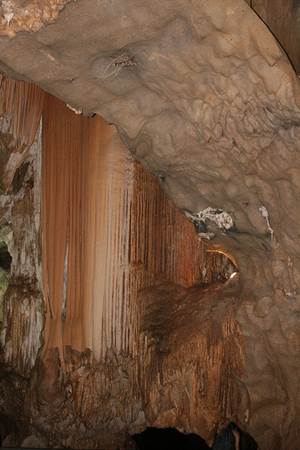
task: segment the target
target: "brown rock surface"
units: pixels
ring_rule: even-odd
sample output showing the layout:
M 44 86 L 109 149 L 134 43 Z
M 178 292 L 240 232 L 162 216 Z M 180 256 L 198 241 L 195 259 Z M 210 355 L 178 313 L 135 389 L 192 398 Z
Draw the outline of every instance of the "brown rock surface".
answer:
M 142 366 L 143 396 L 146 414 L 154 425 L 162 427 L 172 426 L 184 430 L 196 431 L 211 443 L 221 421 L 219 418 L 237 420 L 239 410 L 245 413 L 249 405 L 242 404 L 245 399 L 236 378 L 242 375 L 244 367 L 243 341 L 239 327 L 235 319 L 239 286 L 238 282 L 230 281 L 224 284 L 220 283 L 209 287 L 195 287 L 187 289 L 174 285 L 166 284 L 141 292 L 141 323 L 142 331 L 140 353 L 145 355 L 145 360 Z
M 300 98 L 299 81 L 283 52 L 262 22 L 243 0 L 192 0 L 188 3 L 182 0 L 153 1 L 139 0 L 113 1 L 81 0 L 70 4 L 61 12 L 57 21 L 34 34 L 22 32 L 12 39 L 2 38 L 0 42 L 1 69 L 35 81 L 79 110 L 98 113 L 117 126 L 124 141 L 137 159 L 159 176 L 165 189 L 180 208 L 204 215 L 209 207 L 221 209 L 228 213 L 235 225 L 226 231 L 210 220 L 208 229 L 218 235 L 216 242 L 234 255 L 240 270 L 242 287 L 237 314 L 245 345 L 245 371 L 241 382 L 250 402 L 246 420 L 263 450 L 294 448 L 299 441 L 300 352 L 299 315 L 300 310 L 299 177 Z
M 300 71 L 300 30 L 299 26 L 300 10 L 300 4 L 299 0 L 248 0 L 252 7 L 267 25 L 278 40 L 289 57 L 298 74 Z

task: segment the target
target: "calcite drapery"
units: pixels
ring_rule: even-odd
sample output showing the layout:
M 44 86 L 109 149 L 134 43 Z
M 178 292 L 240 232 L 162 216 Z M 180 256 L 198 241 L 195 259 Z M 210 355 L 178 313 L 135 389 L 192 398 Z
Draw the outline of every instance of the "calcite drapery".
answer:
M 141 308 L 144 296 L 138 297 L 138 292 L 155 284 L 166 282 L 175 284 L 175 291 L 187 290 L 198 283 L 212 281 L 216 273 L 225 280 L 235 268 L 220 252 L 207 253 L 205 245 L 198 238 L 193 225 L 169 201 L 154 178 L 134 161 L 121 142 L 114 128 L 98 117 L 88 118 L 76 115 L 57 99 L 47 96 L 43 121 L 43 219 L 43 268 L 44 290 L 47 306 L 44 355 L 32 391 L 38 387 L 38 398 L 43 398 L 46 406 L 34 410 L 34 423 L 40 415 L 44 421 L 53 421 L 57 441 L 68 445 L 111 448 L 124 438 L 127 430 L 135 431 L 151 422 L 162 425 L 168 416 L 174 426 L 191 426 L 210 440 L 218 420 L 231 410 L 231 394 L 235 383 L 234 374 L 239 374 L 243 364 L 240 335 L 234 316 L 235 304 L 233 292 L 228 306 L 223 306 L 214 290 L 212 294 L 224 314 L 219 316 L 221 331 L 211 340 L 205 324 L 208 320 L 214 328 L 212 306 L 209 302 L 201 307 L 202 288 L 194 288 L 195 310 L 203 308 L 206 312 L 195 327 L 194 343 L 196 351 L 191 357 L 198 364 L 193 364 L 189 374 L 191 382 L 195 384 L 199 364 L 207 381 L 201 401 L 202 408 L 185 405 L 187 419 L 183 422 L 182 407 L 176 406 L 177 392 L 170 392 L 170 401 L 157 412 L 152 392 L 158 376 L 169 380 L 168 367 L 157 367 L 157 348 L 149 330 L 141 331 L 144 314 L 148 314 L 148 307 Z M 74 402 L 76 414 L 69 405 L 66 418 L 80 424 L 83 419 L 90 432 L 105 426 L 106 430 L 101 436 L 87 439 L 84 432 L 79 435 L 66 437 L 51 405 L 61 401 L 66 393 L 65 388 L 69 394 L 69 400 Z M 151 302 L 158 308 L 156 318 L 168 340 L 167 317 L 159 313 L 161 303 L 169 304 L 170 311 L 179 307 L 171 293 L 169 298 L 154 294 Z M 181 368 L 172 372 L 181 387 Z M 229 353 L 226 362 L 211 355 Z M 182 313 L 182 320 L 188 320 L 189 312 L 187 306 Z M 227 353 L 223 338 L 231 343 L 231 350 Z M 182 345 L 193 345 L 188 336 Z M 203 327 L 202 334 L 197 333 L 198 325 Z M 179 303 L 187 303 L 183 295 Z M 206 412 L 212 401 L 211 413 Z M 194 414 L 196 419 L 191 423 L 190 417 Z M 64 369 L 64 375 L 60 370 L 60 363 Z
M 167 199 L 152 176 L 135 163 L 120 141 L 114 128 L 98 117 L 90 119 L 76 115 L 61 102 L 48 95 L 45 107 L 43 134 L 43 266 L 45 295 L 48 301 L 46 336 L 51 340 L 46 346 L 51 348 L 68 346 L 81 351 L 88 348 L 94 351 L 97 357 L 104 356 L 107 349 L 113 347 L 119 352 L 132 352 L 139 333 L 136 317 L 137 294 L 140 289 L 151 285 L 160 278 L 189 287 L 202 280 L 208 281 L 214 272 L 207 267 L 207 275 L 202 272 L 206 258 L 205 245 L 198 239 L 193 226 Z M 211 259 L 212 268 L 221 257 L 217 255 Z
M 1 119 L 1 141 L 2 146 L 0 171 L 1 181 L 0 187 L 4 191 L 8 189 L 12 182 L 16 171 L 21 165 L 26 158 L 28 150 L 33 143 L 37 132 L 41 117 L 43 105 L 44 93 L 41 89 L 32 84 L 13 80 L 0 76 L 0 91 L 1 105 L 0 109 Z

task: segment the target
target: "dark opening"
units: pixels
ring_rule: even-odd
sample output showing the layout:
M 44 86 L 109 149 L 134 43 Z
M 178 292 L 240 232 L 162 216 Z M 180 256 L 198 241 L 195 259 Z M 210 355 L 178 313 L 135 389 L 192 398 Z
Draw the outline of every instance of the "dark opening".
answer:
M 163 450 L 207 450 L 209 448 L 204 439 L 195 434 L 189 433 L 182 433 L 174 428 L 154 428 L 150 427 L 143 431 L 142 433 L 133 435 L 132 437 L 136 444 L 138 450 L 152 450 L 156 449 Z
M 258 450 L 258 445 L 252 436 L 246 432 L 240 429 L 234 422 L 230 422 L 227 426 L 216 435 L 212 449 L 213 450 Z
M 0 414 L 0 445 L 2 448 L 3 441 L 9 436 L 11 436 L 10 443 L 14 445 L 16 443 L 14 442 L 13 441 L 13 437 L 16 437 L 18 431 L 17 426 L 15 420 L 11 417 L 4 414 Z M 8 445 L 9 447 L 12 445 Z
M 24 162 L 16 171 L 14 176 L 12 184 L 13 186 L 13 193 L 16 194 L 17 194 L 22 187 L 23 184 L 30 164 L 29 162 Z
M 7 272 L 10 272 L 11 266 L 12 258 L 8 250 L 7 244 L 6 243 L 2 241 L 1 243 L 0 241 L 0 268 L 1 268 Z

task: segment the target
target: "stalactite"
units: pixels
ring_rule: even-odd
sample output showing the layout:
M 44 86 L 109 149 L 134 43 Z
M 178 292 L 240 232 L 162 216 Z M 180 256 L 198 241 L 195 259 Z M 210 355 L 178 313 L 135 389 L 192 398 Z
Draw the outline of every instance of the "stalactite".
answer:
M 42 112 L 44 97 L 44 93 L 40 88 L 33 84 L 21 81 L 9 79 L 1 76 L 0 81 L 1 113 L 1 115 L 6 114 L 10 114 L 10 123 L 7 132 L 13 135 L 14 140 L 21 146 L 29 146 L 33 143 L 39 124 Z
M 139 331 L 137 316 L 137 291 L 152 285 L 158 280 L 166 280 L 188 287 L 203 281 L 216 267 L 217 255 L 207 257 L 205 245 L 198 239 L 193 226 L 169 201 L 153 176 L 136 163 L 122 145 L 115 129 L 98 117 L 90 119 L 76 115 L 57 100 L 48 95 L 45 107 L 43 137 L 43 250 L 44 290 L 48 305 L 46 332 L 47 348 L 59 347 L 62 355 L 66 345 L 78 350 L 92 349 L 97 359 L 104 357 L 107 350 L 113 348 L 117 353 L 136 354 Z M 202 272 L 205 262 L 209 262 L 205 278 Z
M 15 173 L 27 156 L 27 151 L 33 143 L 35 137 L 39 126 L 42 112 L 44 97 L 44 92 L 38 87 L 32 84 L 16 80 L 8 79 L 0 75 L 0 134 L 4 133 L 7 137 L 6 148 L 8 152 L 8 160 L 6 164 L 5 170 L 2 170 L 1 177 L 2 184 L 5 188 L 9 187 L 13 179 Z M 11 136 L 8 142 L 8 136 Z
M 234 318 L 234 300 L 221 300 L 221 281 L 228 279 L 235 266 L 219 251 L 207 252 L 207 247 L 199 238 L 194 227 L 166 196 L 155 178 L 133 159 L 121 142 L 115 129 L 99 117 L 89 118 L 76 115 L 57 99 L 47 96 L 43 118 L 43 155 L 42 248 L 44 293 L 47 304 L 43 366 L 41 385 L 59 386 L 59 369 L 53 372 L 53 366 L 57 365 L 57 348 L 74 403 L 77 419 L 82 419 L 89 428 L 95 429 L 104 424 L 116 434 L 125 430 L 124 420 L 130 425 L 147 420 L 151 424 L 178 426 L 179 422 L 209 438 L 215 423 L 232 410 L 231 393 L 235 394 L 235 383 L 231 374 L 237 374 L 242 365 L 239 331 Z M 46 386 L 43 392 L 49 392 L 48 403 L 53 402 L 54 390 Z M 96 449 L 97 441 L 84 440 L 85 446 Z M 210 282 L 219 281 L 217 287 L 208 287 Z
M 71 120 L 63 104 L 47 96 L 44 118 L 43 137 L 42 180 L 44 186 L 42 204 L 43 265 L 44 294 L 47 302 L 46 339 L 46 346 L 50 348 L 57 347 L 62 351 L 63 329 L 63 323 L 66 317 L 63 313 L 66 308 L 71 308 L 68 304 L 64 305 L 64 289 L 69 290 L 64 285 L 69 278 L 65 273 L 66 255 L 73 256 L 71 247 L 69 229 L 71 220 L 70 189 L 70 179 L 73 167 L 73 159 L 76 155 L 76 151 L 80 145 L 80 119 L 76 116 Z M 74 204 L 75 212 L 80 208 Z M 75 179 L 74 189 L 77 184 Z M 80 279 L 76 284 L 80 284 Z M 69 271 L 69 263 L 67 271 Z

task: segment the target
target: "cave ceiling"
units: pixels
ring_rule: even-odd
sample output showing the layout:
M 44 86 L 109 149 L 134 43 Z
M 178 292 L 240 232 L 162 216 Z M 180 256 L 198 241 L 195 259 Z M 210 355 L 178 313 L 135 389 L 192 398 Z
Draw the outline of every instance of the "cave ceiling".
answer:
M 137 160 L 158 177 L 163 188 L 192 221 L 201 226 L 203 235 L 233 255 L 240 270 L 241 288 L 238 317 L 245 339 L 247 385 L 255 413 L 251 429 L 258 431 L 260 423 L 267 423 L 275 437 L 278 417 L 287 440 L 280 448 L 292 448 L 295 436 L 299 436 L 299 385 L 300 243 L 299 221 L 300 217 L 300 88 L 297 72 L 300 68 L 299 49 L 300 34 L 299 25 L 300 10 L 298 1 L 256 0 L 249 2 L 255 11 L 243 0 L 90 0 L 22 2 L 2 1 L 2 18 L 0 30 L 0 70 L 6 75 L 34 83 L 62 100 L 77 113 L 85 115 L 98 114 L 116 126 L 123 141 Z
M 216 1 L 156 1 L 91 1 L 70 2 L 61 12 L 55 22 L 53 17 L 44 20 L 45 26 L 32 26 L 33 32 L 22 32 L 19 18 L 21 7 L 11 7 L 9 19 L 4 20 L 2 33 L 11 35 L 0 39 L 1 68 L 4 72 L 33 82 L 60 98 L 77 111 L 85 114 L 98 113 L 117 126 L 123 139 L 137 159 L 160 177 L 165 188 L 182 209 L 195 213 L 210 207 L 223 209 L 230 215 L 241 240 L 247 240 L 247 235 L 258 239 L 265 234 L 273 234 L 262 211 L 272 216 L 272 230 L 279 226 L 283 218 L 275 205 L 281 194 L 270 195 L 269 182 L 283 184 L 282 173 L 288 174 L 296 183 L 294 171 L 297 164 L 296 139 L 299 133 L 299 83 L 286 56 L 264 24 L 243 0 L 238 0 Z M 65 2 L 39 2 L 39 8 L 59 11 Z M 267 21 L 270 13 L 267 3 L 253 2 L 261 16 Z M 276 191 L 282 191 L 281 186 L 276 186 Z

